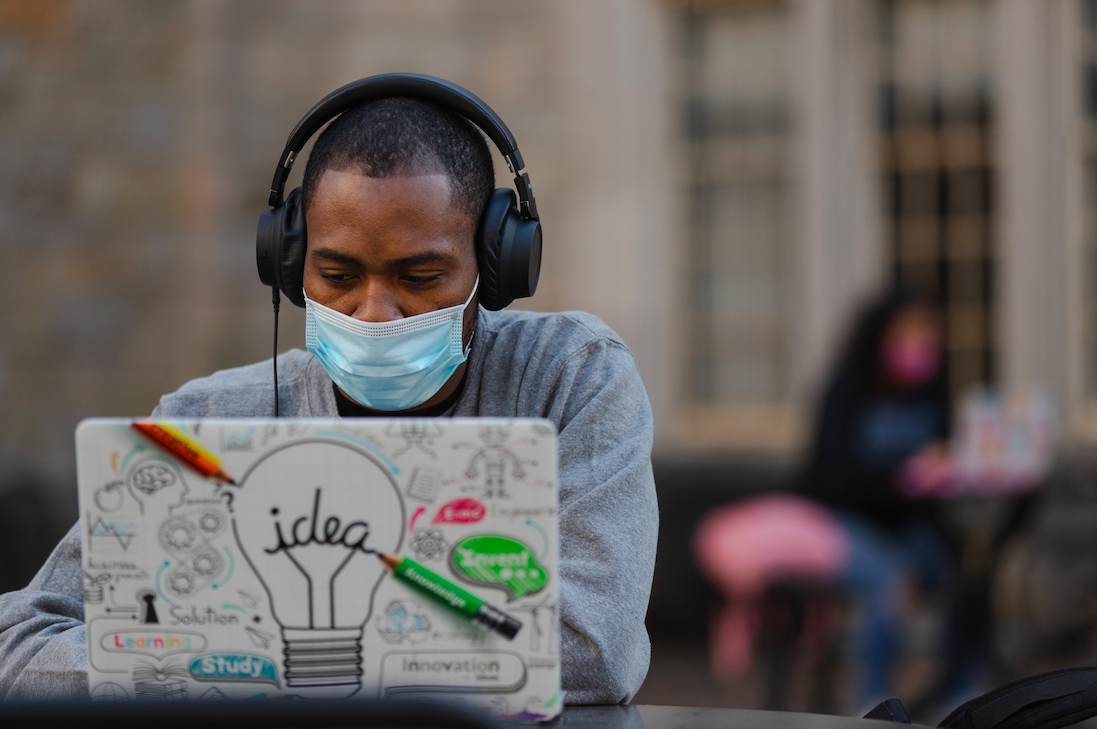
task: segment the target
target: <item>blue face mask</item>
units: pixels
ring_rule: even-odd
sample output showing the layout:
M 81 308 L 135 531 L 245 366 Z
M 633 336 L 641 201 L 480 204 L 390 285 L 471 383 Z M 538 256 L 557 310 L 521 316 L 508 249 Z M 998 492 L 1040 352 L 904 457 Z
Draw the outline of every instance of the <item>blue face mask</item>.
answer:
M 465 304 L 391 321 L 374 323 L 357 320 L 306 298 L 306 342 L 308 351 L 316 356 L 337 386 L 354 401 L 368 408 L 384 411 L 400 411 L 421 405 L 437 393 L 466 359 L 468 352 L 462 341 L 464 312 L 477 288 L 478 278 Z

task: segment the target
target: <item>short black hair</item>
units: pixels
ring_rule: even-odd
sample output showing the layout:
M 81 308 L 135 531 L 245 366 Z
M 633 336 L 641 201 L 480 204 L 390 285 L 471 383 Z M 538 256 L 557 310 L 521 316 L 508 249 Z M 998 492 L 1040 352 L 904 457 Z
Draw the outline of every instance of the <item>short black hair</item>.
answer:
M 451 181 L 451 205 L 468 213 L 475 223 L 494 190 L 494 169 L 490 150 L 481 132 L 462 115 L 430 103 L 404 97 L 386 97 L 365 102 L 348 110 L 331 122 L 315 142 L 305 168 L 303 184 L 304 203 L 307 210 L 320 179 L 327 170 L 354 171 L 375 178 L 443 172 Z

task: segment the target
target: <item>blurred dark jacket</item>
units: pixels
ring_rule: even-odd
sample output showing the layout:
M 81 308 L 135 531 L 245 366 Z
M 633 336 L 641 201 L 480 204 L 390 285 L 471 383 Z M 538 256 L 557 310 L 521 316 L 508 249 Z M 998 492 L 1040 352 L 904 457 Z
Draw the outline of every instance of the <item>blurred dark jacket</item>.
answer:
M 911 457 L 931 443 L 946 441 L 950 431 L 950 409 L 946 358 L 941 356 L 941 365 L 932 380 L 918 387 L 901 387 L 893 383 L 885 371 L 882 359 L 882 345 L 890 326 L 901 313 L 913 307 L 933 308 L 926 300 L 903 289 L 893 289 L 867 305 L 856 319 L 828 382 L 800 486 L 804 494 L 830 506 L 859 513 L 885 527 L 893 527 L 903 522 L 936 515 L 937 507 L 929 500 L 907 498 L 896 489 L 897 471 Z
M 906 460 L 932 442 L 947 439 L 949 429 L 949 407 L 947 393 L 943 387 L 932 387 L 908 393 L 879 393 L 873 383 L 857 376 L 856 372 L 847 370 L 832 382 L 826 393 L 802 483 L 802 493 L 830 506 L 859 513 L 888 528 L 910 519 L 935 518 L 935 505 L 929 500 L 907 498 L 896 489 L 896 473 Z

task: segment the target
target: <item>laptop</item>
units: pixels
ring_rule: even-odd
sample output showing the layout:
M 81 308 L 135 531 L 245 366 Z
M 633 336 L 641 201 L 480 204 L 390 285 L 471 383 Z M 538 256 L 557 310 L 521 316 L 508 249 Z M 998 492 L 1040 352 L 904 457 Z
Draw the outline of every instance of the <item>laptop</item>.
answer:
M 259 419 L 160 421 L 88 419 L 77 427 L 77 464 L 82 534 L 90 694 L 97 700 L 217 700 L 281 696 L 305 699 L 369 699 L 429 697 L 463 703 L 499 718 L 535 721 L 552 718 L 561 710 L 558 616 L 557 442 L 552 423 L 535 419 Z

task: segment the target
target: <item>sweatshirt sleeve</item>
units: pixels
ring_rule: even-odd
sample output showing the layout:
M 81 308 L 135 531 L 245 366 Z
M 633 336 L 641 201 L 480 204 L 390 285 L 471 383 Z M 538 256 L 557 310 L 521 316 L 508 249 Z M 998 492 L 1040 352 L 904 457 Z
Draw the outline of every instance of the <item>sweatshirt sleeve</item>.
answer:
M 0 595 L 0 698 L 7 700 L 50 700 L 87 697 L 86 644 L 83 604 L 83 581 L 79 521 L 61 541 L 27 588 Z
M 568 704 L 602 704 L 628 702 L 646 677 L 650 659 L 650 644 L 644 623 L 653 578 L 658 526 L 658 514 L 654 479 L 650 460 L 653 425 L 649 402 L 632 355 L 621 343 L 605 338 L 586 343 L 580 350 L 569 355 L 556 381 L 549 405 L 549 417 L 559 424 L 561 561 L 560 614 L 562 653 L 562 682 Z
M 86 629 L 84 621 L 84 586 L 80 523 L 79 520 L 60 542 L 29 585 L 24 589 L 0 595 L 0 700 L 49 700 L 88 697 Z M 162 417 L 162 406 L 158 405 L 152 414 L 153 418 Z

